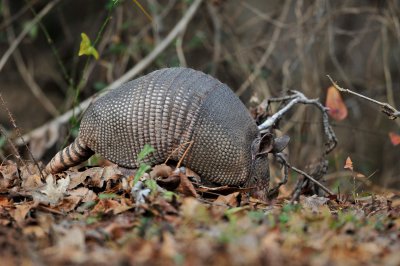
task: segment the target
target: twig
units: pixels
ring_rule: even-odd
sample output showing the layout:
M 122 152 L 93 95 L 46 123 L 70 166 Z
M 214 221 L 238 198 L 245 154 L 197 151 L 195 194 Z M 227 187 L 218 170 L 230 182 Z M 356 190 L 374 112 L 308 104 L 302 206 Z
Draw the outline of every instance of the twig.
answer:
M 188 146 L 185 150 L 185 151 L 179 161 L 176 167 L 177 168 L 179 168 L 183 161 L 189 151 L 193 144 L 193 141 L 190 141 Z
M 276 42 L 278 41 L 282 28 L 280 27 L 276 27 L 272 35 L 271 41 L 268 46 L 258 63 L 256 65 L 254 70 L 246 80 L 240 87 L 237 91 L 236 94 L 239 96 L 243 94 L 246 90 L 256 79 L 260 74 L 262 69 L 270 57 L 272 53 L 276 46 Z M 283 22 L 286 18 L 292 2 L 288 0 L 286 0 L 283 8 L 279 18 L 279 21 Z
M 50 47 L 55 58 L 61 70 L 65 80 L 69 83 L 67 84 L 72 87 L 73 85 L 73 80 L 69 75 L 67 72 L 65 65 L 63 63 L 59 53 L 56 48 L 54 44 L 54 42 L 46 28 L 40 20 L 38 23 L 39 26 L 46 38 L 46 40 Z M 26 3 L 29 8 L 34 16 L 36 17 L 37 16 L 37 12 L 33 9 L 32 5 L 33 5 L 32 1 L 26 0 L 25 1 Z
M 277 157 L 282 160 L 283 164 L 285 165 L 294 171 L 306 177 L 307 178 L 322 189 L 324 191 L 331 196 L 332 196 L 336 195 L 329 189 L 322 184 L 311 176 L 306 173 L 303 171 L 295 167 L 290 165 L 287 161 L 282 154 L 278 154 L 280 153 L 276 154 Z
M 220 17 L 219 19 L 218 13 L 215 7 L 209 2 L 207 2 L 207 8 L 210 14 L 214 29 L 213 44 L 213 57 L 210 74 L 213 76 L 216 74 L 218 65 L 218 61 L 220 60 L 222 48 L 221 43 L 221 31 L 222 27 Z
M 0 131 L 1 135 L 3 135 L 5 139 L 6 139 L 9 144 L 11 148 L 14 153 L 14 156 L 20 161 L 22 165 L 26 166 L 25 162 L 22 160 L 22 156 L 20 155 L 18 150 L 14 144 L 9 137 L 5 129 L 1 124 L 0 126 Z M 4 161 L 5 159 L 3 154 L 1 154 L 2 160 Z M 27 168 L 28 170 L 30 169 L 28 168 Z
M 9 18 L 4 18 L 4 20 L 0 25 L 0 31 L 7 27 L 12 23 L 21 17 L 25 13 L 26 13 L 29 8 L 30 7 L 26 5 L 24 6 L 12 16 Z M 32 6 L 33 5 L 35 4 L 39 1 L 35 0 L 31 0 L 30 2 Z
M 14 60 L 17 66 L 19 72 L 21 76 L 25 82 L 28 86 L 32 93 L 42 105 L 46 111 L 54 117 L 57 117 L 59 114 L 58 110 L 43 92 L 40 87 L 36 82 L 31 74 L 27 68 L 20 52 L 18 48 L 16 48 L 13 54 Z M 10 46 L 15 40 L 15 33 L 11 24 L 7 29 L 7 35 Z M 10 15 L 8 1 L 4 1 L 4 15 L 6 19 L 9 19 Z
M 19 128 L 16 124 L 16 122 L 7 106 L 7 105 L 4 99 L 3 98 L 1 92 L 0 94 L 0 98 L 1 104 L 4 108 L 8 114 L 10 122 L 12 123 L 12 125 L 16 131 L 17 134 L 20 139 L 25 146 L 30 155 L 30 156 L 34 163 L 36 167 L 37 167 L 42 178 L 44 179 L 44 177 L 41 169 L 38 163 L 34 157 L 31 151 L 25 141 L 21 133 Z M 24 166 L 26 165 L 23 161 L 16 148 L 14 145 L 11 145 L 16 152 L 16 156 L 18 156 L 21 160 L 22 161 Z M 27 168 L 28 170 L 29 172 L 29 168 Z
M 278 196 L 280 187 L 288 182 L 288 166 L 279 160 L 281 157 L 280 156 L 282 156 L 283 157 L 285 156 L 281 153 L 279 153 L 277 154 L 275 154 L 274 155 L 279 161 L 283 166 L 284 174 L 283 179 L 273 188 L 268 191 L 268 198 L 271 199 L 275 198 Z
M 329 56 L 333 64 L 342 78 L 344 80 L 348 87 L 352 88 L 351 82 L 350 81 L 342 67 L 339 62 L 336 56 L 335 51 L 334 33 L 333 30 L 333 19 L 329 19 L 328 22 L 327 32 L 328 36 L 328 50 Z M 327 2 L 327 3 L 329 7 L 329 2 Z
M 152 7 L 153 8 L 149 8 L 151 13 L 151 16 L 145 11 L 143 7 L 142 7 L 144 11 L 141 12 L 146 12 L 147 13 L 146 18 L 147 16 L 150 22 L 151 22 L 154 40 L 154 46 L 157 46 L 160 42 L 160 27 L 162 24 L 159 13 L 156 11 L 158 11 L 160 7 L 159 3 L 155 0 L 149 0 L 147 1 L 150 7 L 151 5 Z M 134 0 L 137 4 L 138 2 Z
M 22 137 L 29 142 L 32 136 L 39 136 L 46 132 L 50 126 L 63 124 L 69 121 L 73 114 L 77 115 L 88 107 L 93 100 L 98 96 L 105 94 L 105 93 L 118 87 L 131 79 L 146 68 L 152 62 L 157 58 L 157 56 L 167 48 L 182 30 L 182 28 L 186 27 L 198 9 L 203 0 L 195 0 L 182 18 L 176 25 L 163 41 L 149 54 L 126 73 L 107 87 L 103 92 L 98 95 L 94 95 L 83 101 L 78 105 L 57 118 L 51 121 L 27 134 Z M 23 145 L 19 140 L 16 145 Z
M 363 95 L 355 92 L 351 90 L 342 88 L 328 75 L 327 76 L 330 80 L 333 86 L 337 89 L 342 92 L 346 92 L 347 93 L 352 94 L 361 98 L 369 101 L 380 106 L 381 107 L 381 111 L 386 114 L 389 118 L 393 120 L 399 117 L 400 117 L 400 111 L 396 109 L 387 103 L 381 102 Z
M 185 67 L 187 67 L 187 64 L 183 49 L 182 45 L 183 43 L 183 37 L 185 33 L 184 29 L 178 36 L 176 40 L 176 50 L 177 54 L 180 64 L 180 66 Z
M 291 101 L 261 124 L 257 127 L 260 131 L 269 130 L 281 119 L 283 115 L 291 109 L 294 105 L 299 103 L 302 104 L 310 104 L 316 106 L 321 111 L 322 115 L 323 124 L 324 132 L 327 138 L 325 155 L 327 154 L 335 148 L 337 144 L 337 139 L 335 134 L 332 128 L 329 123 L 329 118 L 327 113 L 327 109 L 316 99 L 309 99 L 302 93 L 298 91 L 289 91 L 293 94 L 278 98 L 273 98 L 268 100 L 268 102 L 274 102 Z
M 26 26 L 8 49 L 4 54 L 0 60 L 0 72 L 2 70 L 9 58 L 20 43 L 23 39 L 30 31 L 34 25 L 35 25 L 56 5 L 57 5 L 60 0 L 53 0 L 55 1 L 50 1 L 38 14 L 29 24 L 27 27 Z
M 389 60 L 388 56 L 389 56 L 388 37 L 387 29 L 388 28 L 384 27 L 381 29 L 382 35 L 382 51 L 383 67 L 386 86 L 386 93 L 388 104 L 390 104 L 393 106 L 395 105 L 392 80 L 391 73 L 390 74 Z M 397 119 L 397 123 L 400 127 L 400 121 L 398 120 Z M 395 119 L 396 117 L 392 118 Z

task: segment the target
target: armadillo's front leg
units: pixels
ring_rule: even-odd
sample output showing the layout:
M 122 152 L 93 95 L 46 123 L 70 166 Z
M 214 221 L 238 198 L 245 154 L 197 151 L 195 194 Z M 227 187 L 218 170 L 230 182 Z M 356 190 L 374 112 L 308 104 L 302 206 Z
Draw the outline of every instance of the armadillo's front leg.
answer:
M 268 196 L 269 188 L 269 178 L 261 178 L 257 180 L 253 180 L 253 182 L 249 182 L 246 186 L 252 188 L 250 191 L 250 195 L 253 197 L 263 201 L 267 201 L 269 200 Z
M 78 136 L 73 143 L 72 143 L 61 151 L 57 153 L 47 165 L 45 169 L 45 174 L 53 174 L 58 173 L 69 168 L 69 167 L 77 165 L 82 162 L 90 158 L 94 153 Z

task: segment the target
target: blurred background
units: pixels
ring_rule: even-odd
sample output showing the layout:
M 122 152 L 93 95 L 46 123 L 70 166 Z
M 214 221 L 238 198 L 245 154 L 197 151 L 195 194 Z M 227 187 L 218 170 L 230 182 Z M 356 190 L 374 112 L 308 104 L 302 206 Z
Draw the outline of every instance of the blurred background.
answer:
M 209 73 L 230 86 L 251 109 L 267 98 L 280 96 L 290 89 L 299 90 L 310 98 L 318 98 L 325 104 L 327 88 L 332 85 L 325 75 L 330 75 L 339 85 L 396 107 L 400 108 L 400 1 L 358 0 L 337 1 L 331 0 L 300 1 L 228 0 L 204 0 L 196 10 L 193 17 L 168 46 L 136 76 L 164 67 L 186 66 Z M 90 96 L 100 91 L 139 63 L 150 53 L 158 47 L 197 0 L 119 0 L 59 0 L 53 1 L 35 0 L 2 0 L 0 4 L 1 19 L 0 24 L 0 91 L 22 134 L 26 133 L 52 120 Z M 343 97 L 349 114 L 343 121 L 331 121 L 339 141 L 337 148 L 329 155 L 329 173 L 325 178 L 333 188 L 354 189 L 352 173 L 343 169 L 347 156 L 352 159 L 355 171 L 365 175 L 356 181 L 359 193 L 370 180 L 377 186 L 388 188 L 400 188 L 400 145 L 394 146 L 389 139 L 389 132 L 400 134 L 400 119 L 390 121 L 374 104 L 344 93 Z M 280 122 L 281 131 L 290 136 L 290 162 L 299 168 L 303 168 L 321 155 L 324 147 L 321 114 L 312 106 L 298 106 Z M 28 141 L 36 158 L 47 162 L 54 153 L 73 138 L 79 124 L 79 116 L 64 125 Z M 5 138 L 18 139 L 6 110 L 1 107 L 0 122 L 2 129 L 0 160 L 15 159 Z M 100 59 L 78 55 L 82 32 L 86 33 L 96 48 Z M 16 48 L 6 59 L 8 48 L 17 44 Z M 25 29 L 29 29 L 19 43 L 18 38 Z M 32 26 L 32 21 L 41 16 L 41 22 Z

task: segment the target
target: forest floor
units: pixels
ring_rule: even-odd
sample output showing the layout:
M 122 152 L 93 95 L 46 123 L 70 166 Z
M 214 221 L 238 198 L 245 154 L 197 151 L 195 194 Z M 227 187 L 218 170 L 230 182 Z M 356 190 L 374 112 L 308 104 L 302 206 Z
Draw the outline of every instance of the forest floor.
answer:
M 1 265 L 204 265 L 400 265 L 400 195 L 393 193 L 355 198 L 350 196 L 339 199 L 311 196 L 301 196 L 299 202 L 292 203 L 286 198 L 279 198 L 267 204 L 249 197 L 242 191 L 231 191 L 225 195 L 216 195 L 222 192 L 187 185 L 185 177 L 173 192 L 159 188 L 154 181 L 140 181 L 132 188 L 133 176 L 123 176 L 116 166 L 95 167 L 80 171 L 68 171 L 60 175 L 56 181 L 50 175 L 44 183 L 34 165 L 18 166 L 10 161 L 0 166 L 0 251 Z

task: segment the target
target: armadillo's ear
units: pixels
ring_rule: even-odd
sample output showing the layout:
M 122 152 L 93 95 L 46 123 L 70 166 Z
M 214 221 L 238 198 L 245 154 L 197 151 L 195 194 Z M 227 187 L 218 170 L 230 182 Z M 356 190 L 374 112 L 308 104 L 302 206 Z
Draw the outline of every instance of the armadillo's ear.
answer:
M 271 151 L 271 153 L 278 153 L 282 151 L 287 147 L 290 140 L 290 137 L 286 135 L 284 135 L 280 137 L 274 139 L 273 147 Z
M 272 151 L 274 147 L 274 136 L 270 133 L 265 133 L 261 138 L 257 152 L 257 155 L 261 155 L 266 154 Z

